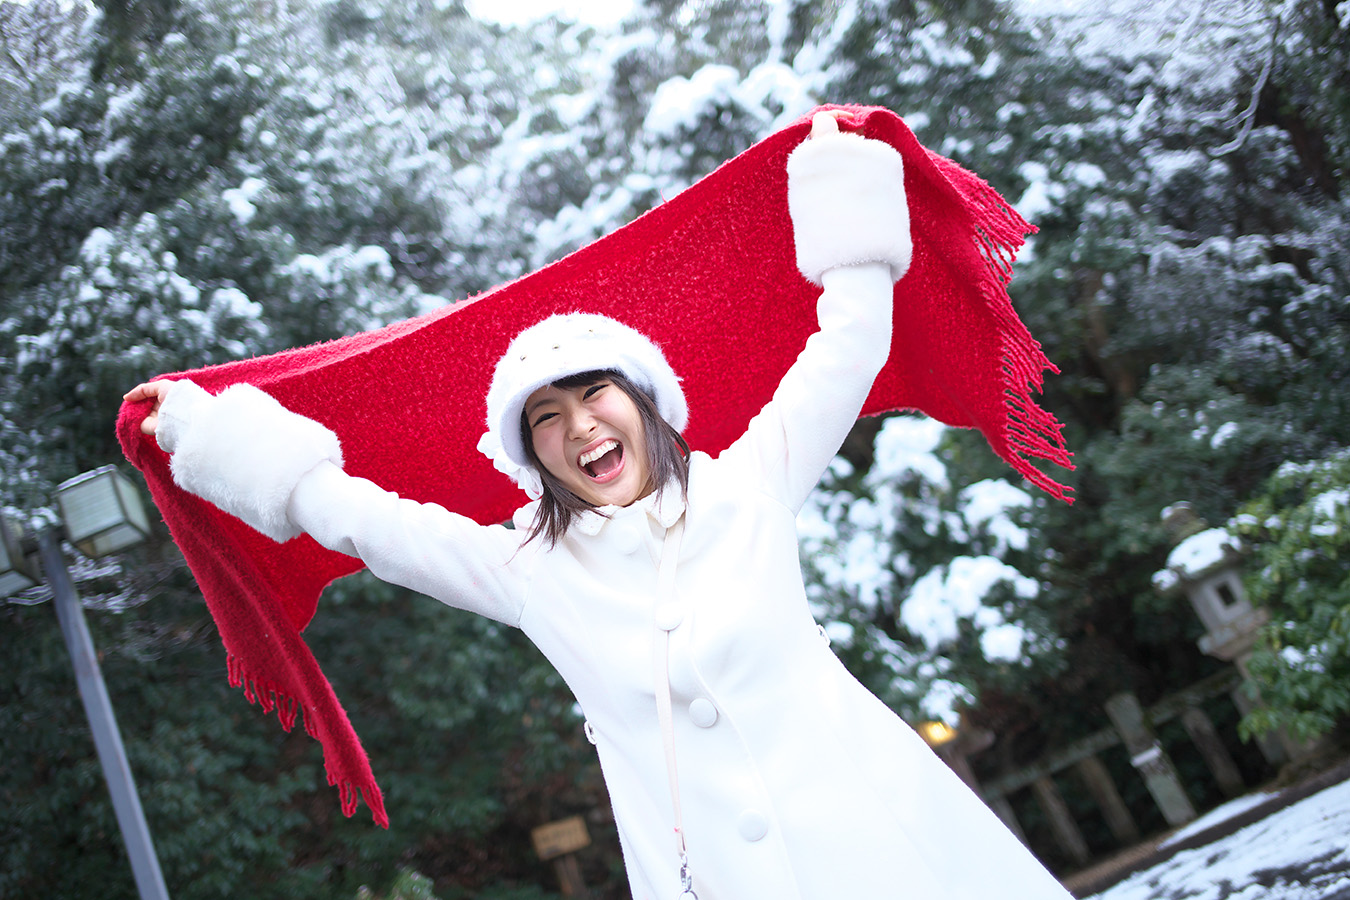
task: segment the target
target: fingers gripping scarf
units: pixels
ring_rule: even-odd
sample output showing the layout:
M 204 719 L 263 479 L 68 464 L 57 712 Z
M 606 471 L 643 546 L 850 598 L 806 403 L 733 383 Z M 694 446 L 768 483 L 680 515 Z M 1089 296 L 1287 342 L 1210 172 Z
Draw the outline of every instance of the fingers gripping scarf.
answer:
M 613 316 L 655 339 L 682 378 L 692 414 L 685 434 L 692 447 L 716 454 L 733 441 L 767 400 L 815 327 L 817 289 L 798 274 L 786 198 L 785 158 L 809 132 L 809 116 L 752 147 L 676 197 L 594 244 L 517 281 L 431 314 L 332 342 L 183 373 L 212 393 L 242 381 L 261 387 L 291 409 L 331 427 L 342 440 L 347 470 L 409 498 L 438 503 L 483 523 L 504 521 L 524 497 L 475 447 L 484 423 L 484 400 L 495 363 L 515 334 L 550 314 L 582 310 Z M 912 269 L 896 286 L 892 352 L 863 409 L 864 415 L 913 408 L 951 426 L 979 428 L 994 451 L 1028 480 L 1063 500 L 1067 490 L 1031 464 L 1038 459 L 1069 467 L 1060 425 L 1031 399 L 1051 365 L 1015 313 L 1006 294 L 1013 256 L 1031 229 L 983 180 L 921 146 L 899 117 L 883 109 L 850 107 L 840 126 L 892 144 L 904 157 L 914 245 Z M 341 705 L 301 637 L 325 585 L 362 567 L 360 561 L 322 548 L 306 535 L 279 545 L 173 484 L 166 455 L 137 429 L 147 405 L 125 404 L 117 425 L 125 454 L 146 478 L 150 492 L 200 585 L 227 652 L 230 681 L 290 730 L 298 714 L 323 747 L 328 780 L 339 787 L 344 814 L 351 815 L 362 796 L 381 825 L 388 821 L 369 761 Z

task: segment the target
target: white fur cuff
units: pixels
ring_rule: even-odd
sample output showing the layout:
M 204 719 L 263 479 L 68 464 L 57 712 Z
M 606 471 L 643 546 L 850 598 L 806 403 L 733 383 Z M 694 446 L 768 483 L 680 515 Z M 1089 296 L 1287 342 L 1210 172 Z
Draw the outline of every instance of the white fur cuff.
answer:
M 894 281 L 902 277 L 909 267 L 912 249 L 902 159 L 899 152 L 884 142 L 866 139 L 859 135 L 842 132 L 811 137 L 793 150 L 787 162 L 789 210 L 794 227 L 798 268 L 806 278 L 819 286 L 822 273 L 834 267 L 870 262 L 884 262 L 890 266 Z
M 177 382 L 161 408 L 157 438 L 171 454 L 171 471 L 176 484 L 238 518 L 275 541 L 286 541 L 302 533 L 286 516 L 289 499 L 298 481 L 324 459 L 342 465 L 342 452 L 337 436 L 323 425 L 288 410 L 269 395 L 248 384 L 233 385 L 213 397 L 190 381 Z

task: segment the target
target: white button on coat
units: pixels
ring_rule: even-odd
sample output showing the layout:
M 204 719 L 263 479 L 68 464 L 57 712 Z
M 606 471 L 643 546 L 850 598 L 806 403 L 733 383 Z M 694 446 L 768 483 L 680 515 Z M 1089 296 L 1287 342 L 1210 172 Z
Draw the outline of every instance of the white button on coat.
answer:
M 657 607 L 654 618 L 657 627 L 664 631 L 671 631 L 678 627 L 683 622 L 684 614 L 683 610 L 677 603 L 664 603 Z
M 746 809 L 739 816 L 737 822 L 737 830 L 741 837 L 748 842 L 755 842 L 764 838 L 768 831 L 769 823 L 765 814 L 756 809 Z
M 616 529 L 615 540 L 616 547 L 623 553 L 629 555 L 634 554 L 641 547 L 641 537 L 631 528 Z
M 691 702 L 689 708 L 690 719 L 701 728 L 709 728 L 715 723 L 719 715 L 714 704 L 705 698 L 700 697 Z

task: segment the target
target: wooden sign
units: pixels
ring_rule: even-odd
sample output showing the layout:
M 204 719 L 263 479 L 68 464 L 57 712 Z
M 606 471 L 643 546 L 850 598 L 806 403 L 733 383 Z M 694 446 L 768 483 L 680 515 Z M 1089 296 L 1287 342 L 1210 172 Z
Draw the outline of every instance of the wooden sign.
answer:
M 583 819 L 579 815 L 534 828 L 532 832 L 533 845 L 540 858 L 545 861 L 588 847 L 591 841 Z

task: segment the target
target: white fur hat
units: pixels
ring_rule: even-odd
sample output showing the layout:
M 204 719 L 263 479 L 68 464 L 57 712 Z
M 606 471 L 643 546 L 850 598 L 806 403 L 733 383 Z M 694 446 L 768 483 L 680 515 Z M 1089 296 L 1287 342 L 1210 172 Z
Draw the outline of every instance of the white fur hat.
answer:
M 527 399 L 535 390 L 572 375 L 599 370 L 617 370 L 653 397 L 660 416 L 679 432 L 687 425 L 688 409 L 679 379 L 660 350 L 651 340 L 632 328 L 601 314 L 572 313 L 552 316 L 520 332 L 497 363 L 487 398 L 487 429 L 476 447 L 501 471 L 513 478 L 532 499 L 542 495 L 541 477 L 527 458 L 521 435 L 521 412 Z

